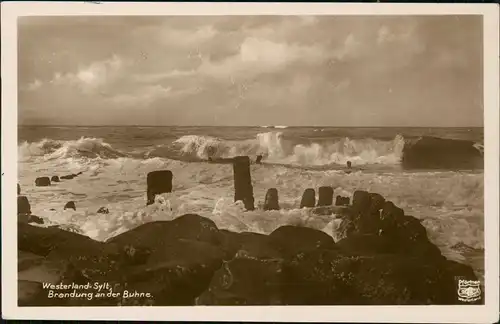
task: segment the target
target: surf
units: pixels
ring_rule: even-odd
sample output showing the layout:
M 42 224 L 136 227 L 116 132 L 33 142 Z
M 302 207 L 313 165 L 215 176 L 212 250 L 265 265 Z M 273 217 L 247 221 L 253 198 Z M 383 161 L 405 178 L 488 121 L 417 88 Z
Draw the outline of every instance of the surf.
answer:
M 109 160 L 121 158 L 144 159 L 161 158 L 192 162 L 230 163 L 231 159 L 236 156 L 246 155 L 255 161 L 258 156 L 262 156 L 262 163 L 266 164 L 322 170 L 343 168 L 349 160 L 356 167 L 385 170 L 390 168 L 408 170 L 468 170 L 483 169 L 483 155 L 482 144 L 471 141 L 430 137 L 406 138 L 402 135 L 397 135 L 392 139 L 336 137 L 307 139 L 291 135 L 285 135 L 282 131 L 259 132 L 252 138 L 233 140 L 205 135 L 184 135 L 163 144 L 139 148 L 132 148 L 131 152 L 120 151 L 100 138 L 82 137 L 77 140 L 62 141 L 45 138 L 37 142 L 24 142 L 18 146 L 18 161 L 41 160 Z

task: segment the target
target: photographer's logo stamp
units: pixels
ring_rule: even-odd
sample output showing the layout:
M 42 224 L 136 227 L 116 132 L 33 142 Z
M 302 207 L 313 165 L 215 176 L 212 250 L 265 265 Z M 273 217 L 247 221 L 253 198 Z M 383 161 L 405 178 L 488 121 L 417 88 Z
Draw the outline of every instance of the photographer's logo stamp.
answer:
M 459 280 L 458 281 L 458 287 L 457 291 L 459 300 L 465 302 L 473 302 L 478 300 L 481 298 L 481 294 L 480 281 L 474 280 L 465 280 L 461 279 Z

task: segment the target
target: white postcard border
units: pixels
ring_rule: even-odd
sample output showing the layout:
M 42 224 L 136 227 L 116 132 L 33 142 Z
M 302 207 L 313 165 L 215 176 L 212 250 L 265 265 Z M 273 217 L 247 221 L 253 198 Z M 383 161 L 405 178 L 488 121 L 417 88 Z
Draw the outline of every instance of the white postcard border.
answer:
M 370 3 L 357 4 L 335 3 L 104 3 L 98 4 L 90 2 L 3 2 L 1 6 L 2 76 L 2 276 L 2 313 L 4 319 L 110 320 L 217 321 L 358 322 L 438 322 L 442 323 L 495 322 L 499 317 L 499 120 L 499 7 L 495 4 L 406 4 Z M 17 307 L 17 219 L 13 213 L 17 208 L 14 188 L 17 182 L 17 16 L 76 15 L 283 15 L 446 15 L 450 14 L 474 14 L 483 15 L 484 29 L 484 94 L 485 196 L 485 305 L 441 306 L 250 306 L 241 307 L 231 306 L 147 307 L 48 307 Z

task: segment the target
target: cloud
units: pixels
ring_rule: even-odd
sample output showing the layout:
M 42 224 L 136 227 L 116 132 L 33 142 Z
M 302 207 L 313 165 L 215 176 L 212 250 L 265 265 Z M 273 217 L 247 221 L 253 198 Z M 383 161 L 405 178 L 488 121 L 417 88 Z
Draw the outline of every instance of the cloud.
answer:
M 308 46 L 281 42 L 277 42 L 266 39 L 254 37 L 247 37 L 241 44 L 237 53 L 218 62 L 214 62 L 205 60 L 199 69 L 199 72 L 213 77 L 244 76 L 252 76 L 260 73 L 275 72 L 283 69 L 289 65 L 298 62 L 308 64 L 314 64 L 319 63 L 327 58 L 323 49 L 319 46 Z
M 34 91 L 38 89 L 42 86 L 42 82 L 40 80 L 36 79 L 31 83 L 30 82 L 26 88 L 29 91 Z
M 361 42 L 357 40 L 355 36 L 351 32 L 345 39 L 341 46 L 333 51 L 333 56 L 338 60 L 342 60 L 355 57 L 363 53 L 363 46 Z
M 424 106 L 433 109 L 462 109 L 466 118 L 475 118 L 471 106 L 474 98 L 481 98 L 482 25 L 479 18 L 436 16 L 263 16 L 100 17 L 84 19 L 56 18 L 20 26 L 19 42 L 19 109 L 23 116 L 34 117 L 44 114 L 46 122 L 71 121 L 77 114 L 79 123 L 205 124 L 286 123 L 324 123 L 349 124 L 398 123 Z M 377 121 L 367 117 L 373 110 L 382 117 Z M 417 93 L 423 84 L 429 89 L 422 95 Z M 424 124 L 423 119 L 413 122 Z M 453 101 L 457 93 L 460 100 Z
M 158 38 L 163 44 L 173 48 L 197 46 L 214 38 L 218 33 L 218 32 L 213 26 L 209 25 L 205 25 L 198 28 L 194 30 L 190 29 L 174 29 L 167 25 L 157 28 Z
M 110 59 L 94 62 L 87 66 L 80 67 L 76 72 L 63 74 L 59 72 L 55 72 L 53 79 L 49 82 L 54 85 L 66 85 L 75 86 L 86 93 L 92 93 L 116 79 L 119 73 L 124 66 L 124 62 L 118 55 L 113 55 Z
M 160 82 L 166 80 L 184 77 L 195 75 L 196 71 L 194 70 L 172 70 L 170 71 L 158 73 L 140 74 L 134 76 L 135 81 L 142 83 L 151 83 Z
M 381 45 L 386 43 L 395 42 L 402 42 L 415 41 L 412 36 L 414 36 L 415 28 L 415 24 L 410 24 L 404 27 L 406 28 L 402 30 L 393 30 L 385 25 L 381 26 L 378 30 L 377 35 L 377 44 Z
M 377 42 L 378 44 L 382 44 L 393 39 L 394 39 L 394 35 L 392 34 L 387 26 L 383 26 L 378 30 L 377 37 Z
M 129 106 L 140 106 L 140 107 L 149 105 L 154 102 L 164 99 L 174 98 L 178 98 L 187 95 L 196 93 L 202 90 L 198 88 L 181 89 L 175 90 L 171 87 L 166 87 L 159 85 L 150 85 L 148 86 L 140 87 L 130 93 L 123 93 L 115 95 L 107 99 L 110 102 L 114 104 Z

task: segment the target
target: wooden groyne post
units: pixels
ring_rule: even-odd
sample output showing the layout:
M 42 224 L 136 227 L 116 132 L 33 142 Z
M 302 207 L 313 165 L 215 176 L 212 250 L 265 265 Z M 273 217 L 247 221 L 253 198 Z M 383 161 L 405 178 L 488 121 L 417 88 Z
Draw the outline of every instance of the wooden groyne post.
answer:
M 246 210 L 255 210 L 254 203 L 253 188 L 251 179 L 250 164 L 250 160 L 248 156 L 238 156 L 233 159 L 234 185 L 235 193 L 234 197 L 234 201 L 243 201 L 245 206 Z
M 172 183 L 173 175 L 170 170 L 160 170 L 158 171 L 153 171 L 147 174 L 147 205 L 153 204 L 156 195 L 159 194 L 172 192 Z

